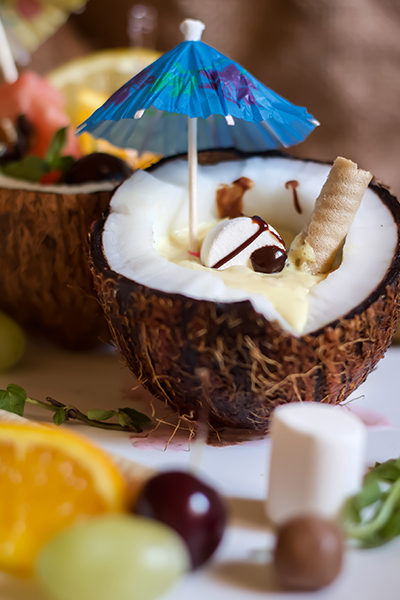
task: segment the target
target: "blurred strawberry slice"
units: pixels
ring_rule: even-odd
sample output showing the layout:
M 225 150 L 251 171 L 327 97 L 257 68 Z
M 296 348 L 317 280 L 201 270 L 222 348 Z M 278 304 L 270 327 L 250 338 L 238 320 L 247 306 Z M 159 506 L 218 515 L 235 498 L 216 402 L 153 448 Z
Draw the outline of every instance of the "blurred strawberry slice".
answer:
M 29 154 L 44 158 L 56 131 L 70 124 L 70 120 L 65 111 L 65 101 L 62 93 L 57 90 L 44 78 L 33 72 L 27 71 L 19 76 L 16 82 L 11 84 L 5 83 L 0 86 L 0 119 L 8 118 L 15 122 L 19 115 L 24 115 L 35 126 L 35 136 Z M 63 155 L 71 155 L 78 158 L 82 155 L 72 129 L 70 128 Z
M 56 171 L 50 171 L 52 172 L 46 174 L 41 177 L 40 182 L 42 184 L 50 184 L 57 183 L 62 175 L 62 171 L 58 170 L 54 170 Z

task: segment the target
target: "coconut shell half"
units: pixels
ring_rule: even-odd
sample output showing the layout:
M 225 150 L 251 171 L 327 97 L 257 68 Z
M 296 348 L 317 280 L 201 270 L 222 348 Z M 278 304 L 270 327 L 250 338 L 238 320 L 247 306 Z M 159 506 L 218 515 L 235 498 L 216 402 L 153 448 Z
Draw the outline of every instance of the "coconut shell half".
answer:
M 93 288 L 93 282 L 88 263 L 88 233 L 92 224 L 108 206 L 113 190 L 73 193 L 68 193 L 64 185 L 63 191 L 46 192 L 42 190 L 0 188 L 0 309 L 11 315 L 24 327 L 44 335 L 66 347 L 75 348 L 86 348 L 98 343 L 99 339 L 109 337 L 108 327 Z
M 91 234 L 91 251 L 95 285 L 116 340 L 129 366 L 139 381 L 157 397 L 166 401 L 181 414 L 194 419 L 206 411 L 213 425 L 237 427 L 262 432 L 267 430 L 270 414 L 276 405 L 294 401 L 314 401 L 335 404 L 342 401 L 363 382 L 387 349 L 393 337 L 400 314 L 399 278 L 400 270 L 400 244 L 399 240 L 391 265 L 379 286 L 360 304 L 339 319 L 312 333 L 298 337 L 284 331 L 278 323 L 270 321 L 256 311 L 250 301 L 222 303 L 191 299 L 180 294 L 168 294 L 137 283 L 111 270 L 103 250 L 102 237 L 106 216 L 98 221 Z M 370 186 L 389 210 L 400 228 L 400 205 L 387 189 L 374 182 Z

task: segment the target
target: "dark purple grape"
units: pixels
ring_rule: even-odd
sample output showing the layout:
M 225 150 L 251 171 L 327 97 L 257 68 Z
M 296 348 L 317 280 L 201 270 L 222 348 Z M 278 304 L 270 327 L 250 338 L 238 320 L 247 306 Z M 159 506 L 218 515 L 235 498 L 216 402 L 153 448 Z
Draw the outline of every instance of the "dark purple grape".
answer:
M 143 489 L 136 503 L 135 512 L 140 515 L 159 520 L 179 533 L 186 543 L 191 557 L 193 570 L 205 563 L 212 555 L 221 541 L 226 524 L 227 512 L 224 501 L 216 491 L 195 477 L 187 473 L 178 471 L 162 473 L 149 480 Z
M 9 123 L 8 127 L 0 127 L 0 164 L 3 165 L 20 160 L 27 154 L 31 147 L 35 136 L 35 129 L 32 123 L 23 115 L 19 115 L 15 124 L 10 122 Z
M 106 153 L 102 153 L 98 152 L 87 155 L 76 161 L 64 174 L 60 181 L 69 184 L 79 184 L 89 182 L 108 180 L 120 183 L 132 175 L 133 171 L 124 161 L 117 157 Z

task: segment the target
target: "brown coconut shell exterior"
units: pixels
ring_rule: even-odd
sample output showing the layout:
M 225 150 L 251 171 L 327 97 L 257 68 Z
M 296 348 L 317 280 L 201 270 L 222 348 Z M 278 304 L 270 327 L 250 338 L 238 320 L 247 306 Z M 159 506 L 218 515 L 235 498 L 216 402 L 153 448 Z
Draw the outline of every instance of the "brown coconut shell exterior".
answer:
M 61 345 L 71 348 L 87 348 L 110 336 L 108 327 L 93 287 L 93 280 L 90 272 L 88 254 L 88 233 L 92 224 L 108 206 L 113 190 L 90 193 L 66 194 L 0 188 L 0 309 L 12 316 L 25 328 L 43 334 Z
M 384 354 L 390 344 L 400 316 L 400 237 L 392 263 L 380 285 L 359 305 L 346 315 L 315 332 L 299 337 L 284 331 L 277 322 L 270 322 L 255 310 L 250 302 L 218 303 L 192 299 L 179 294 L 169 295 L 127 279 L 110 269 L 103 251 L 102 236 L 105 217 L 95 225 L 91 235 L 91 248 L 95 285 L 116 341 L 129 366 L 139 381 L 157 397 L 166 401 L 182 415 L 193 418 L 206 414 L 214 425 L 238 427 L 261 432 L 267 431 L 271 412 L 277 405 L 294 401 L 314 401 L 335 404 L 341 402 L 362 383 Z M 373 182 L 370 186 L 392 213 L 400 232 L 400 205 L 385 187 Z

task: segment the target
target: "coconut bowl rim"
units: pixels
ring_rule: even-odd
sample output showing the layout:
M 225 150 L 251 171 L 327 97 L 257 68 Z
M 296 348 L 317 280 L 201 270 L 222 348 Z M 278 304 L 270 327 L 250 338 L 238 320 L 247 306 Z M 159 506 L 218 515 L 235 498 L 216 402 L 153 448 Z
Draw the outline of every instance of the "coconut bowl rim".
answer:
M 98 220 L 93 224 L 89 235 L 91 260 L 94 270 L 106 277 L 113 280 L 119 286 L 130 288 L 140 287 L 149 290 L 150 294 L 154 294 L 162 298 L 183 301 L 190 300 L 195 303 L 204 303 L 217 306 L 220 311 L 224 312 L 234 305 L 240 313 L 248 313 L 248 309 L 252 309 L 257 317 L 267 322 L 272 322 L 256 310 L 250 300 L 246 300 L 227 302 L 214 302 L 209 300 L 192 298 L 180 293 L 169 293 L 153 288 L 122 275 L 111 269 L 104 252 L 103 241 L 104 226 L 110 213 L 110 204 L 107 209 Z M 295 336 L 299 339 L 310 336 L 316 337 L 329 327 L 334 328 L 344 320 L 350 320 L 356 315 L 364 312 L 381 296 L 385 295 L 387 287 L 391 287 L 400 276 L 400 203 L 387 187 L 373 178 L 368 187 L 375 193 L 390 212 L 397 226 L 397 242 L 393 257 L 384 277 L 365 299 L 346 313 L 312 332 Z M 332 165 L 334 161 L 325 161 L 316 159 L 297 157 L 280 150 L 275 150 L 256 152 L 245 152 L 232 148 L 211 149 L 199 151 L 199 164 L 214 164 L 231 160 L 237 160 L 255 157 L 268 158 L 278 157 L 296 161 L 310 162 L 325 165 Z M 152 173 L 162 166 L 174 160 L 187 159 L 187 153 L 182 153 L 172 156 L 166 157 L 143 170 Z M 207 154 L 217 155 L 218 153 L 224 157 L 212 163 L 205 160 Z M 275 325 L 284 331 L 280 324 L 274 320 Z
M 9 192 L 39 193 L 45 195 L 49 194 L 64 195 L 70 195 L 79 196 L 85 194 L 90 194 L 106 192 L 115 193 L 121 182 L 112 182 L 111 180 L 91 181 L 80 183 L 69 184 L 65 183 L 58 183 L 46 184 L 15 178 L 0 174 L 0 190 L 5 190 Z

